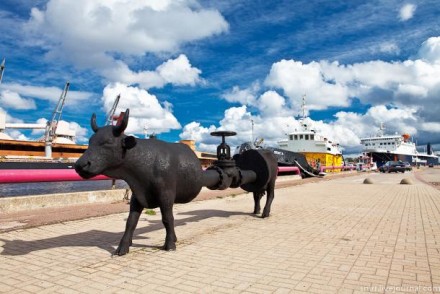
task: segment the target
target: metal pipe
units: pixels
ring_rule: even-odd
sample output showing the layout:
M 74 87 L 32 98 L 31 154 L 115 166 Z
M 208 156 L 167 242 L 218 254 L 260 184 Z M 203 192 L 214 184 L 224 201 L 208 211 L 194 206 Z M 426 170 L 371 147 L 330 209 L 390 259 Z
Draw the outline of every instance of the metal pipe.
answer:
M 240 185 L 246 184 L 249 183 L 255 182 L 257 178 L 257 174 L 253 171 L 247 170 L 241 170 L 242 178 Z
M 278 174 L 286 172 L 293 172 L 298 175 L 299 173 L 300 175 L 300 169 L 296 166 L 279 166 L 278 169 Z
M 220 175 L 218 171 L 214 170 L 204 170 L 203 173 L 203 186 L 208 187 L 212 187 L 217 185 L 220 181 Z
M 5 183 L 19 183 L 42 182 L 49 182 L 72 181 L 83 181 L 84 179 L 79 176 L 74 169 L 19 169 L 8 169 L 6 170 L 0 170 L 0 184 Z M 110 178 L 103 175 L 99 175 L 90 179 L 91 180 L 109 180 Z

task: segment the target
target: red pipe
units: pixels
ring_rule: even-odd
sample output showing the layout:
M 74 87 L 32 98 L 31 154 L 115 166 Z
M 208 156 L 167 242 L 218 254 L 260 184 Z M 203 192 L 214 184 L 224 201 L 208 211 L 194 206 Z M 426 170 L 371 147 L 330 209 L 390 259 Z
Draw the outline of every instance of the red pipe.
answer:
M 2 169 L 0 172 L 0 184 L 11 183 L 19 183 L 42 182 L 48 182 L 71 181 L 80 181 L 85 180 L 77 174 L 75 170 L 71 169 Z M 278 173 L 289 172 L 293 172 L 298 175 L 300 172 L 299 168 L 294 166 L 283 166 L 278 168 Z M 97 175 L 89 180 L 109 180 L 112 178 L 102 175 Z
M 297 175 L 300 174 L 300 171 L 298 167 L 294 166 L 279 166 L 278 169 L 278 175 L 279 173 L 288 172 L 293 172 Z
M 77 174 L 75 170 L 71 169 L 2 169 L 0 172 L 0 183 L 18 183 L 41 182 L 48 182 L 71 181 L 80 181 L 85 180 Z M 111 179 L 103 175 L 99 175 L 90 179 L 91 180 L 109 180 Z

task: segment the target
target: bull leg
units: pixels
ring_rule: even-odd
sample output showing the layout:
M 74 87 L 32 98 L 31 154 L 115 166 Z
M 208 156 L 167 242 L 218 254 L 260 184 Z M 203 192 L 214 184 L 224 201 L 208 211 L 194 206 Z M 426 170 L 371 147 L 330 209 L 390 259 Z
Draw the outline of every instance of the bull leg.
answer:
M 131 198 L 130 205 L 130 210 L 126 225 L 125 231 L 123 236 L 120 242 L 118 247 L 114 253 L 114 255 L 118 255 L 121 256 L 126 254 L 129 252 L 129 248 L 132 244 L 133 235 L 143 208 L 139 203 L 136 198 L 134 193 Z
M 262 218 L 269 217 L 271 208 L 271 205 L 274 198 L 274 193 L 275 183 L 274 181 L 272 182 L 273 181 L 269 182 L 266 191 L 267 197 L 265 206 L 262 214 Z
M 260 203 L 260 201 L 262 197 L 264 194 L 264 192 L 253 192 L 254 202 L 254 210 L 253 214 L 259 214 L 261 210 Z
M 165 243 L 163 247 L 164 250 L 168 251 L 172 251 L 176 250 L 176 245 L 177 239 L 174 228 L 173 204 L 169 205 L 161 205 L 160 208 L 162 216 L 162 221 L 164 226 L 166 230 L 166 234 Z

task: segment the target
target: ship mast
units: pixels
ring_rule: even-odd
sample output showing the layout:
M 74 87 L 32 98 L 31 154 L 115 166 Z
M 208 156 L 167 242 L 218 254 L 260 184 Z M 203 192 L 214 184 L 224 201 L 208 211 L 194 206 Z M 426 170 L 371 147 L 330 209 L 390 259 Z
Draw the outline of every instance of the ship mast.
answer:
M 306 103 L 305 101 L 306 95 L 305 93 L 302 97 L 302 103 L 301 107 L 302 113 L 302 121 L 303 119 L 303 122 L 306 117 Z
M 5 58 L 3 58 L 2 63 L 0 65 L 0 83 L 1 85 L 3 75 L 5 68 Z

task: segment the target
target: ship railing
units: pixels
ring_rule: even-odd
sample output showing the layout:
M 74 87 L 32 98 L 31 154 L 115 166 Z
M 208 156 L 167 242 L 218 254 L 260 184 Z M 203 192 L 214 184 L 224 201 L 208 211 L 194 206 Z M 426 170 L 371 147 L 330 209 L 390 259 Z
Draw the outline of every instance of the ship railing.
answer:
M 327 170 L 336 170 L 349 171 L 354 170 L 357 168 L 354 166 L 321 166 L 320 169 L 321 172 L 323 172 Z

